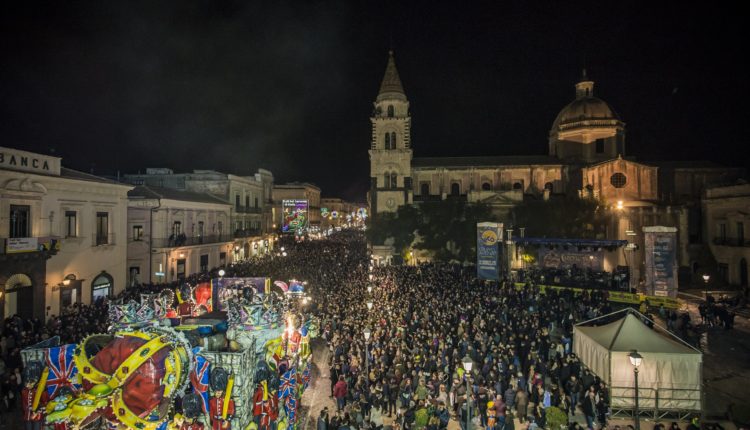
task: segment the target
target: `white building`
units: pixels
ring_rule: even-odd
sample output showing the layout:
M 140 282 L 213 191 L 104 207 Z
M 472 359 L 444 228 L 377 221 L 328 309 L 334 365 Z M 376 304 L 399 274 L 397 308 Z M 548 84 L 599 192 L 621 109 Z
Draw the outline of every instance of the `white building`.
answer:
M 226 231 L 234 236 L 235 246 L 238 250 L 238 257 L 242 259 L 261 254 L 265 251 L 273 249 L 274 240 L 273 231 L 273 222 L 272 195 L 274 179 L 272 172 L 260 168 L 253 176 L 241 176 L 209 170 L 195 170 L 190 173 L 175 173 L 169 168 L 148 168 L 145 174 L 125 174 L 125 181 L 135 185 L 145 185 L 213 195 L 230 205 L 230 220 L 226 227 Z
M 60 158 L 13 149 L 0 147 L 0 294 L 0 318 L 16 314 L 43 318 L 48 315 L 57 314 L 67 305 L 74 303 L 90 303 L 97 298 L 116 294 L 126 287 L 126 237 L 127 193 L 132 187 L 92 175 L 62 167 Z
M 750 225 L 750 184 L 739 185 L 711 188 L 706 190 L 702 204 L 705 220 L 706 237 L 713 255 L 717 262 L 716 272 L 713 276 L 717 285 L 729 284 L 742 286 L 746 289 L 748 285 L 748 260 L 750 260 L 750 245 L 748 225 Z
M 127 261 L 130 284 L 149 282 L 155 283 L 175 281 L 195 273 L 203 272 L 232 262 L 238 258 L 234 250 L 234 237 L 230 229 L 231 205 L 214 195 L 144 185 L 136 187 L 128 193 L 128 234 Z

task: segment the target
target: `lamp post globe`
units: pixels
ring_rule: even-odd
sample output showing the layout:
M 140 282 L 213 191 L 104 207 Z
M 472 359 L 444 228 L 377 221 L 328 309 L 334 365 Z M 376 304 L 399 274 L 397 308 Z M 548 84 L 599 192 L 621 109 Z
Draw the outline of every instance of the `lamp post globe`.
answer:
M 462 365 L 465 371 L 466 387 L 466 399 L 467 417 L 465 430 L 471 430 L 471 401 L 469 381 L 469 376 L 473 367 L 473 361 L 467 354 L 462 360 Z
M 635 402 L 634 416 L 635 424 L 635 430 L 640 430 L 639 409 L 639 396 L 638 377 L 639 367 L 642 363 L 643 357 L 634 349 L 628 356 L 629 359 L 634 368 L 634 384 L 635 394 L 634 398 Z
M 371 310 L 373 306 L 373 302 L 368 300 L 367 305 L 368 310 Z
M 224 277 L 226 273 L 224 269 L 220 269 L 218 272 L 218 274 L 220 277 Z

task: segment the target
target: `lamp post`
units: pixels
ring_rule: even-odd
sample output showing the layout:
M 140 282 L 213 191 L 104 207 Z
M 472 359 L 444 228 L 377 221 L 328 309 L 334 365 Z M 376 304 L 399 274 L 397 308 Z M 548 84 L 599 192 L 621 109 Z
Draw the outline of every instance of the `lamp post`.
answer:
M 473 361 L 467 354 L 462 360 L 462 364 L 465 371 L 466 385 L 466 405 L 467 411 L 466 430 L 470 430 L 471 418 L 470 388 L 469 383 L 469 376 L 471 372 L 473 365 Z
M 367 288 L 368 293 L 372 293 L 372 285 L 368 285 Z
M 371 335 L 371 332 L 369 328 L 365 328 L 364 332 L 365 344 L 366 344 L 365 351 L 366 373 L 366 386 L 369 392 L 369 339 Z
M 638 369 L 642 362 L 643 357 L 634 349 L 628 356 L 632 365 L 634 366 L 634 376 L 635 398 L 635 411 L 634 415 L 635 421 L 635 430 L 640 430 L 639 409 L 639 400 L 638 375 L 639 371 Z
M 708 274 L 703 274 L 702 277 L 704 281 L 705 289 L 705 300 L 708 301 L 708 286 L 710 278 L 710 275 Z
M 367 305 L 368 310 L 371 310 L 373 306 L 373 302 L 371 300 L 366 303 Z
M 223 278 L 224 277 L 226 273 L 224 269 L 220 269 L 218 272 L 218 276 L 219 274 L 220 278 Z

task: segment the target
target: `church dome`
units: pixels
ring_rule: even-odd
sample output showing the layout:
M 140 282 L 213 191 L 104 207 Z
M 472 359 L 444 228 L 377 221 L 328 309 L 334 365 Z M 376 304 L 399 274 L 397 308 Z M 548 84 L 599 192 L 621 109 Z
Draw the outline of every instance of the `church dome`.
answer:
M 613 125 L 621 120 L 616 112 L 605 101 L 593 96 L 593 90 L 594 82 L 587 79 L 585 70 L 582 79 L 576 86 L 576 99 L 563 108 L 557 116 L 552 126 L 551 132 L 555 132 L 578 127 L 605 126 Z

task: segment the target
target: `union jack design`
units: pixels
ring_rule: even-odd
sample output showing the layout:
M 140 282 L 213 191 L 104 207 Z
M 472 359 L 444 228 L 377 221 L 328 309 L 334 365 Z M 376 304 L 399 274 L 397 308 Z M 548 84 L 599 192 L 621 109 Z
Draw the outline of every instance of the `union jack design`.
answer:
M 199 347 L 194 350 L 194 366 L 190 373 L 190 378 L 191 384 L 195 392 L 200 395 L 202 401 L 202 405 L 204 413 L 208 411 L 209 395 L 209 386 L 210 364 L 205 358 L 197 354 Z
M 49 348 L 46 353 L 46 362 L 49 369 L 49 375 L 46 386 L 48 397 L 53 399 L 58 390 L 64 386 L 68 386 L 77 392 L 80 388 L 78 381 L 78 371 L 74 362 L 73 357 L 76 346 L 72 344 Z
M 297 400 L 295 395 L 291 395 L 286 398 L 284 406 L 288 419 L 290 427 L 295 424 L 296 418 Z
M 295 396 L 296 380 L 296 368 L 292 368 L 283 374 L 280 379 L 280 384 L 278 392 L 278 397 L 280 401 L 286 398 Z
M 302 374 L 303 388 L 301 389 L 306 390 L 309 384 L 311 377 L 311 360 L 308 360 L 308 361 Z

